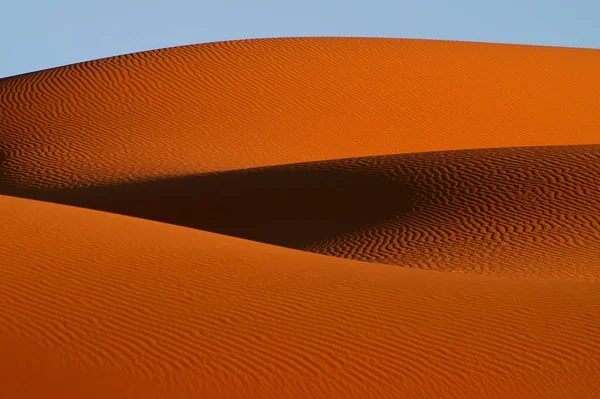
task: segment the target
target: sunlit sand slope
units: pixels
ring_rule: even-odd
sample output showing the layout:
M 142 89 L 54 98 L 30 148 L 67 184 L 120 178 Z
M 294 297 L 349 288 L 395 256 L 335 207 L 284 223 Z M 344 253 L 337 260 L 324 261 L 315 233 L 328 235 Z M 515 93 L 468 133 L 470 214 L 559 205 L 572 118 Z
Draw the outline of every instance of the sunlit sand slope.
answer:
M 410 152 L 537 145 L 598 144 L 600 78 L 600 50 L 390 39 L 311 38 L 237 41 L 159 50 L 93 61 L 0 80 L 2 178 L 8 183 L 32 187 L 77 186 L 299 162 Z
M 77 189 L 49 190 L 4 189 L 12 194 L 146 218 L 339 257 L 439 270 L 522 277 L 563 278 L 600 281 L 600 146 L 531 147 L 422 153 L 349 159 L 289 165 Z
M 600 362 L 600 287 L 594 283 L 559 281 L 518 280 L 427 272 L 332 258 L 144 220 L 16 198 L 0 197 L 0 262 L 3 276 L 0 298 L 0 398 L 144 397 L 149 398 L 360 398 L 364 397 L 399 398 L 598 398 Z

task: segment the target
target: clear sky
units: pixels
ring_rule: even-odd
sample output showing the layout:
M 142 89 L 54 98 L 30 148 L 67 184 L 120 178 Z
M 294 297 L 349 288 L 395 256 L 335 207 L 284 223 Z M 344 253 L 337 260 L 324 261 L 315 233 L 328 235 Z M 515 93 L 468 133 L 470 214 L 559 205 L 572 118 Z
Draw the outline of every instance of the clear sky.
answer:
M 179 45 L 244 38 L 298 36 L 361 36 L 442 39 L 600 48 L 600 0 L 194 0 L 102 0 L 8 0 L 1 6 L 0 39 L 0 77 L 13 75 L 108 56 Z

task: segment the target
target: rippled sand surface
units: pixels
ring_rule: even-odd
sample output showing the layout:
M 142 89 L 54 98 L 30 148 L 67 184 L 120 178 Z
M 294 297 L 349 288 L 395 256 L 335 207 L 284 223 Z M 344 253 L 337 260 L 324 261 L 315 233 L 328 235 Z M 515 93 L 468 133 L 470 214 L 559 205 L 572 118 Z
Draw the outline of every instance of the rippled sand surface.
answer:
M 0 397 L 13 398 L 354 398 L 596 398 L 600 396 L 600 123 L 600 50 L 394 39 L 300 38 L 236 41 L 165 49 L 92 61 L 0 80 L 0 310 Z

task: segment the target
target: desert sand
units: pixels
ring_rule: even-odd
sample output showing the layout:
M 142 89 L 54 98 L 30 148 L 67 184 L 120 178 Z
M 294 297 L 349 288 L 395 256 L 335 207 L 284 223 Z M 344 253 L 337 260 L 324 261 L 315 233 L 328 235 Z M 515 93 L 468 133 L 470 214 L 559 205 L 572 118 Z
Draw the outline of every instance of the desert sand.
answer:
M 3 277 L 0 301 L 0 397 L 13 398 L 270 398 L 598 398 L 600 394 L 600 107 L 600 50 L 398 39 L 300 38 L 235 41 L 165 49 L 93 61 L 0 79 L 0 263 Z

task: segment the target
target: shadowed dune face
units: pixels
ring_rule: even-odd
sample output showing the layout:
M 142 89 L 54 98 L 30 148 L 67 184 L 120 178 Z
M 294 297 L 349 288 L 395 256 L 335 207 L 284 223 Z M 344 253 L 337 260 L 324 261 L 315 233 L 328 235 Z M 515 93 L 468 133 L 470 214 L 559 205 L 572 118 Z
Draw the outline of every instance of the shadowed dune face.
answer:
M 140 217 L 345 258 L 439 270 L 517 276 L 557 277 L 597 281 L 600 255 L 600 146 L 513 148 L 409 154 L 287 165 L 83 189 L 49 190 L 12 189 L 12 194 Z
M 118 185 L 62 190 L 6 190 L 12 194 L 145 218 L 295 248 L 299 248 L 381 222 L 409 209 L 412 194 L 410 187 L 390 181 L 385 175 L 365 174 L 358 170 L 338 168 L 336 163 L 317 163 L 218 173 Z

